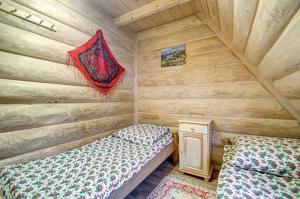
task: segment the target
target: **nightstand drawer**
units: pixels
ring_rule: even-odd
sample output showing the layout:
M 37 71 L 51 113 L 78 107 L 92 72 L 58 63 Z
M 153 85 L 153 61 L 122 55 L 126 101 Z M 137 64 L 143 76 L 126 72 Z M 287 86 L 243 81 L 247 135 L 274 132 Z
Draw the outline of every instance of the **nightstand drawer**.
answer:
M 207 134 L 208 132 L 208 126 L 206 125 L 192 124 L 186 123 L 183 123 L 179 124 L 179 131 L 190 132 L 194 133 L 198 133 Z

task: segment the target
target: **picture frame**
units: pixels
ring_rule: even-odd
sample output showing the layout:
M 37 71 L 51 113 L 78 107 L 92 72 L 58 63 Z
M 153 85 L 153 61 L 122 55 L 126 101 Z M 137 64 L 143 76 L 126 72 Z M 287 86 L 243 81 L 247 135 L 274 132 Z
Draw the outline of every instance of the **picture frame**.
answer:
M 182 65 L 186 63 L 186 58 L 185 45 L 178 45 L 178 46 L 166 48 L 161 50 L 161 67 L 165 67 Z

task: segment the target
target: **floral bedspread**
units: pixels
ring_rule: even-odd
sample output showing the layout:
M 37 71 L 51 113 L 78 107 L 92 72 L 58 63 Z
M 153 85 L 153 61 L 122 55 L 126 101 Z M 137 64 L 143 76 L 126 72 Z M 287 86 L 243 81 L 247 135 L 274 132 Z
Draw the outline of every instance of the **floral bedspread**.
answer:
M 289 178 L 296 178 L 300 179 L 300 140 L 296 139 L 286 138 L 269 137 L 257 136 L 239 136 L 235 137 L 233 146 L 235 146 L 235 154 L 232 159 L 231 163 L 241 168 L 249 170 L 254 170 L 259 172 L 272 174 Z
M 0 169 L 0 190 L 5 198 L 107 198 L 113 190 L 118 189 L 124 182 L 128 180 L 144 166 L 151 159 L 166 146 L 172 142 L 171 134 L 167 134 L 151 146 L 147 146 L 135 144 L 121 139 L 110 136 L 70 151 L 54 156 L 24 164 L 9 165 Z
M 247 198 L 251 199 L 262 198 L 270 198 L 287 199 L 300 198 L 300 180 L 298 179 L 287 178 L 276 176 L 271 174 L 263 173 L 255 171 L 243 169 L 232 164 L 231 163 L 234 154 L 232 146 L 225 146 L 224 161 L 218 180 L 217 197 L 219 199 L 225 199 L 229 198 L 242 199 Z
M 159 139 L 165 134 L 168 132 L 168 128 L 164 126 L 153 124 L 144 124 L 138 123 L 140 124 L 135 124 L 128 127 L 122 129 L 114 133 L 113 136 L 124 140 L 131 141 L 131 142 L 146 145 L 150 145 L 154 143 Z

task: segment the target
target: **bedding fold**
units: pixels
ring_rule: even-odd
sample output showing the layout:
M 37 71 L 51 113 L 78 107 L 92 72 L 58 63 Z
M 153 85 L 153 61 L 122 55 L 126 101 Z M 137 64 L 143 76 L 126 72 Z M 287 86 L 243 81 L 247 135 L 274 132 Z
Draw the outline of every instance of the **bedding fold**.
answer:
M 259 148 L 262 143 L 258 144 L 254 137 L 244 137 L 235 139 L 233 145 L 226 145 L 224 148 L 223 164 L 218 178 L 217 197 L 219 199 L 236 198 L 234 199 L 255 198 L 282 198 L 289 199 L 300 198 L 300 178 L 283 177 L 266 172 L 258 171 L 252 168 L 248 169 L 242 167 L 237 159 L 244 151 L 239 151 L 241 146 L 248 146 L 252 147 L 256 146 L 256 150 L 261 152 Z M 278 140 L 274 142 L 274 139 L 270 139 L 258 138 L 259 142 L 263 140 L 267 142 L 267 143 L 264 147 L 267 145 L 274 146 L 277 142 L 280 143 Z M 284 140 L 285 145 L 293 144 L 299 142 L 296 140 Z M 248 163 L 252 164 L 253 162 Z M 246 140 L 250 140 L 249 142 Z

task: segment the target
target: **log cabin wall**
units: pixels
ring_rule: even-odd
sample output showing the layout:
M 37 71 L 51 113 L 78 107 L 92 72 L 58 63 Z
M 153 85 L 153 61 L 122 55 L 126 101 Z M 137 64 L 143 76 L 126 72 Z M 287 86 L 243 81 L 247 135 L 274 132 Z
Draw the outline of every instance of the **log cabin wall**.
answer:
M 300 1 L 296 0 L 285 0 L 281 1 L 271 0 L 230 0 L 226 1 L 218 0 L 196 0 L 195 5 L 199 12 L 196 15 L 208 25 L 216 34 L 234 53 L 245 65 L 248 69 L 275 98 L 282 106 L 286 110 L 300 123 L 299 82 L 299 74 L 294 72 L 299 71 L 299 58 L 298 53 L 300 48 L 299 41 L 299 25 Z
M 137 75 L 138 87 L 137 91 L 138 101 L 138 122 L 148 122 L 161 123 L 168 126 L 173 132 L 178 130 L 178 119 L 187 118 L 208 118 L 214 120 L 213 129 L 213 158 L 214 164 L 217 168 L 222 162 L 223 149 L 222 138 L 242 134 L 300 138 L 300 127 L 296 120 L 292 117 L 246 68 L 236 56 L 217 38 L 215 33 L 211 30 L 195 16 L 187 18 L 156 27 L 140 32 L 137 37 L 138 52 Z M 186 46 L 186 65 L 161 68 L 160 57 L 160 51 L 164 48 L 183 44 Z
M 298 111 L 298 115 L 300 116 L 300 58 L 299 54 L 300 46 L 300 8 L 298 10 L 276 42 L 268 52 L 262 60 L 257 67 L 260 74 L 270 81 L 274 86 L 283 96 L 287 98 L 294 108 Z
M 55 154 L 82 145 L 99 138 L 108 135 L 114 130 L 127 126 L 133 122 L 134 70 L 133 49 L 136 39 L 132 37 L 132 33 L 118 28 L 114 26 L 112 17 L 102 11 L 92 3 L 87 1 L 57 0 L 46 0 L 42 1 L 30 0 L 1 0 L 1 2 L 12 6 L 17 9 L 38 17 L 55 25 L 57 31 L 55 32 L 16 17 L 4 12 L 0 12 L 0 125 L 0 166 L 12 163 L 31 160 Z M 98 29 L 102 29 L 109 45 L 116 58 L 126 69 L 126 74 L 120 86 L 107 99 L 102 94 L 98 95 L 79 80 L 83 77 L 76 77 L 74 72 L 66 67 L 65 60 L 67 51 L 73 49 L 88 40 Z

